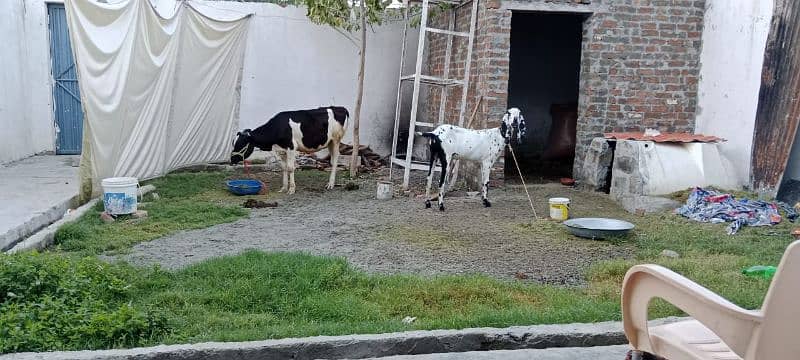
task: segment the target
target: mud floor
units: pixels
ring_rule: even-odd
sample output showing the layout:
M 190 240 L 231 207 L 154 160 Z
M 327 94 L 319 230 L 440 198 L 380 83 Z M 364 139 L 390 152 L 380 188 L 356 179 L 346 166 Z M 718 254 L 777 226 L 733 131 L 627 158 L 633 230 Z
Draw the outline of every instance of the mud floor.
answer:
M 369 272 L 386 273 L 409 273 L 425 275 L 479 273 L 502 279 L 525 278 L 530 281 L 554 284 L 580 284 L 586 267 L 599 260 L 630 257 L 634 252 L 632 246 L 624 242 L 615 244 L 572 237 L 557 223 L 547 220 L 534 221 L 524 191 L 520 185 L 508 185 L 499 189 L 490 189 L 491 208 L 484 208 L 479 198 L 458 190 L 446 198 L 446 212 L 424 208 L 424 200 L 417 195 L 424 184 L 424 179 L 417 175 L 414 182 L 415 192 L 409 195 L 398 192 L 393 200 L 380 201 L 375 199 L 376 188 L 375 179 L 386 174 L 368 175 L 361 179 L 358 190 L 346 191 L 342 185 L 331 191 L 322 191 L 327 177 L 320 171 L 306 170 L 320 175 L 298 176 L 296 194 L 291 196 L 271 194 L 264 199 L 279 202 L 276 208 L 253 209 L 249 218 L 200 230 L 186 231 L 137 245 L 123 259 L 138 265 L 160 264 L 164 268 L 175 269 L 213 257 L 238 253 L 246 249 L 258 249 L 266 251 L 300 251 L 318 255 L 342 256 L 358 267 Z M 614 216 L 633 220 L 626 213 L 604 195 L 577 191 L 557 184 L 529 186 L 540 217 L 547 217 L 547 198 L 563 195 L 572 199 L 571 215 L 575 217 L 594 216 Z M 269 173 L 270 189 L 279 188 L 279 174 Z M 339 184 L 345 183 L 344 177 L 340 177 Z

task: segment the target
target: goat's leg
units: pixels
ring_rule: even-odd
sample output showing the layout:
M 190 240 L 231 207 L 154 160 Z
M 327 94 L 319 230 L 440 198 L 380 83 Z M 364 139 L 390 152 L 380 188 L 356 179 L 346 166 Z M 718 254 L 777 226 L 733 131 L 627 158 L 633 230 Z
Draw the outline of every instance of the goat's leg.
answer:
M 432 157 L 430 161 L 430 168 L 429 173 L 427 178 L 425 198 L 426 199 L 425 204 L 426 209 L 431 207 L 431 200 L 433 200 L 430 196 L 430 194 L 432 186 L 432 180 L 434 175 L 433 166 L 434 166 L 436 161 L 435 156 L 436 155 L 431 154 Z
M 481 164 L 481 173 L 482 177 L 481 178 L 482 200 L 485 207 L 491 207 L 491 204 L 488 199 L 488 187 L 491 170 L 493 163 L 489 161 L 485 160 Z
M 285 192 L 288 187 L 288 173 L 287 162 L 286 155 L 287 157 L 287 152 L 283 150 L 275 151 L 275 152 L 281 164 L 282 174 L 282 186 L 278 192 Z
M 453 156 L 450 154 L 445 154 L 445 160 L 443 164 L 441 164 L 442 172 L 440 183 L 438 199 L 439 211 L 445 211 L 444 200 L 444 196 L 446 192 L 447 185 L 449 181 L 450 175 L 451 175 L 449 169 L 451 167 L 452 163 Z
M 333 189 L 335 185 L 337 166 L 338 166 L 339 148 L 339 141 L 331 141 L 328 146 L 328 148 L 331 158 L 331 162 L 332 168 L 328 184 L 326 185 L 326 189 Z
M 288 187 L 287 194 L 295 194 L 295 176 L 296 154 L 296 150 L 287 150 L 287 160 L 286 160 L 288 176 Z

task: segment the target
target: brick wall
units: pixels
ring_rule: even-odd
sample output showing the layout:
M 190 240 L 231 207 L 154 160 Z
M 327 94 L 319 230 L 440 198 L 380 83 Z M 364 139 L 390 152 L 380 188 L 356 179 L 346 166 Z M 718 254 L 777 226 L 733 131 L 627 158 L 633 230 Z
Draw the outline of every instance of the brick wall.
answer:
M 510 41 L 511 11 L 502 11 L 498 9 L 500 3 L 496 1 L 480 1 L 479 3 L 473 52 L 473 57 L 467 103 L 464 116 L 466 124 L 479 96 L 483 97 L 473 128 L 487 127 L 486 118 L 491 127 L 498 125 L 506 106 L 507 94 Z M 427 49 L 428 53 L 428 73 L 435 76 L 443 76 L 447 37 L 439 34 L 428 35 Z M 450 69 L 447 77 L 461 79 L 464 74 L 467 38 L 454 37 L 452 49 Z M 457 86 L 448 88 L 445 116 L 445 123 L 456 123 L 459 115 L 462 88 Z M 458 8 L 454 22 L 456 31 L 468 32 L 471 4 Z M 438 120 L 440 97 L 440 89 L 433 89 L 428 101 L 427 114 L 434 121 Z M 450 15 L 449 10 L 440 13 L 431 20 L 431 27 L 447 29 Z
M 478 99 L 482 97 L 472 128 L 478 129 L 497 126 L 506 110 L 509 68 L 511 11 L 499 10 L 500 2 L 495 0 L 479 1 L 467 101 L 464 112 L 464 124 L 467 124 Z M 435 76 L 444 77 L 444 63 L 447 37 L 439 34 L 428 35 L 426 46 L 428 56 L 427 73 Z M 463 79 L 467 44 L 467 38 L 454 37 L 452 48 L 450 68 L 447 78 Z M 454 124 L 458 123 L 462 93 L 462 87 L 457 86 L 447 88 L 444 122 Z M 432 88 L 426 106 L 427 117 L 434 123 L 438 121 L 441 96 L 441 88 Z M 456 31 L 468 32 L 471 9 L 471 3 L 457 9 L 454 22 Z M 462 175 L 471 189 L 479 189 L 479 167 L 468 163 L 462 163 Z M 431 19 L 429 26 L 444 29 L 448 29 L 451 12 L 446 10 L 439 13 Z M 504 164 L 502 156 L 492 172 L 493 185 L 502 184 Z
M 584 27 L 584 44 L 581 69 L 581 86 L 575 169 L 576 176 L 582 164 L 585 151 L 593 138 L 609 131 L 638 130 L 653 128 L 663 131 L 693 131 L 697 102 L 697 85 L 699 78 L 699 59 L 705 2 L 688 0 L 655 0 L 623 1 L 609 1 L 611 11 L 594 15 L 587 20 Z
M 584 155 L 593 138 L 609 131 L 656 129 L 663 131 L 693 131 L 697 100 L 700 46 L 705 0 L 529 0 L 533 3 L 568 3 L 598 9 L 584 22 L 575 175 L 579 178 Z M 465 122 L 479 96 L 484 96 L 473 128 L 483 128 L 497 126 L 507 106 L 511 18 L 513 11 L 502 9 L 502 0 L 482 0 L 479 4 L 477 25 Z M 447 37 L 439 35 L 428 35 L 428 74 L 442 76 Z M 465 39 L 454 41 L 449 77 L 462 77 L 467 43 Z M 456 123 L 460 107 L 461 89 L 450 88 L 446 105 L 446 123 Z M 426 105 L 426 112 L 431 122 L 438 120 L 440 90 L 432 90 Z M 459 8 L 455 21 L 457 30 L 467 32 L 470 6 Z M 447 28 L 449 13 L 445 11 L 432 18 L 431 27 Z

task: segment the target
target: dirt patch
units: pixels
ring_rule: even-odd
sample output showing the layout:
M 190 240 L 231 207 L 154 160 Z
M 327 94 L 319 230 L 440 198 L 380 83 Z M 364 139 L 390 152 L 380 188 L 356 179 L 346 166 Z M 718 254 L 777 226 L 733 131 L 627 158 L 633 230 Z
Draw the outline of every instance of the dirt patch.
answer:
M 583 272 L 591 264 L 600 260 L 632 257 L 632 245 L 580 239 L 567 234 L 560 224 L 547 220 L 533 220 L 525 193 L 520 186 L 511 185 L 490 191 L 491 208 L 484 208 L 479 197 L 467 196 L 465 191 L 455 192 L 446 198 L 447 212 L 424 208 L 424 200 L 419 195 L 425 179 L 417 174 L 414 179 L 414 191 L 385 201 L 375 200 L 377 176 L 386 174 L 369 175 L 359 180 L 359 190 L 346 191 L 340 186 L 331 191 L 322 191 L 328 174 L 319 170 L 298 171 L 296 194 L 289 196 L 270 192 L 270 199 L 279 201 L 279 208 L 254 209 L 249 218 L 200 230 L 187 231 L 138 245 L 123 259 L 139 265 L 159 264 L 166 268 L 174 269 L 213 257 L 238 253 L 245 249 L 258 249 L 268 251 L 302 251 L 318 255 L 342 256 L 358 267 L 370 272 L 389 273 L 411 273 L 425 275 L 481 273 L 500 279 L 530 281 L 555 284 L 583 284 Z M 626 213 L 603 194 L 581 192 L 557 184 L 530 186 L 539 217 L 547 215 L 547 198 L 561 196 L 572 198 L 571 213 L 574 217 L 595 216 L 616 217 L 635 222 L 635 218 Z M 263 173 L 258 178 L 271 184 L 280 184 L 280 173 Z

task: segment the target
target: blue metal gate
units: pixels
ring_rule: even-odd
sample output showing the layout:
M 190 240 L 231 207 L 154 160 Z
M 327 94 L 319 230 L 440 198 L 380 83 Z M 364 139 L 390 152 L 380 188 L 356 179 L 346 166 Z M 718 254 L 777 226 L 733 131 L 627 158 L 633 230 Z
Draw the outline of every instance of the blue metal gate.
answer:
M 80 154 L 82 142 L 82 132 L 83 116 L 76 70 L 72 52 L 66 19 L 64 4 L 48 4 L 48 9 L 51 57 L 52 64 L 54 113 L 57 131 L 56 154 Z

